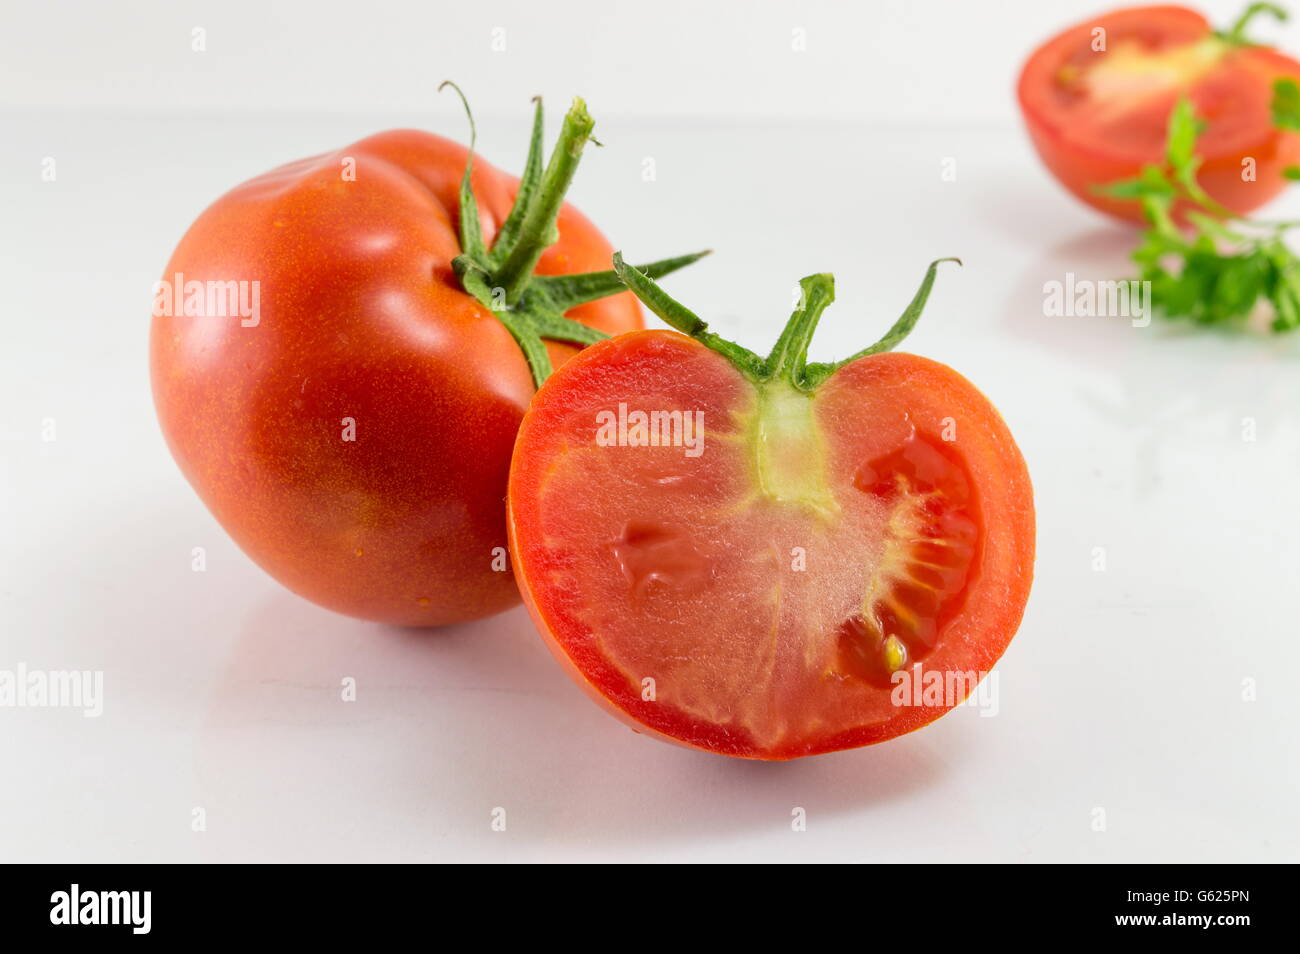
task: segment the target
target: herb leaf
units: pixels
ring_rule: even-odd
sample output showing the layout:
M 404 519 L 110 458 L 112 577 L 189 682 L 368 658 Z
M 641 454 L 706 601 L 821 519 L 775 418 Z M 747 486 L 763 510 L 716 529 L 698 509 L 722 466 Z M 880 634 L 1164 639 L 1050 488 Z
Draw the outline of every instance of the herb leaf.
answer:
M 1300 131 L 1300 85 L 1293 78 L 1283 78 L 1275 81 L 1273 85 L 1273 95 L 1271 105 L 1273 124 L 1279 128 Z
M 1137 177 L 1097 187 L 1097 193 L 1140 202 L 1149 226 L 1131 257 L 1138 267 L 1140 280 L 1150 282 L 1150 302 L 1162 316 L 1208 325 L 1242 325 L 1263 301 L 1272 307 L 1272 329 L 1278 333 L 1300 327 L 1300 261 L 1283 240 L 1287 230 L 1297 223 L 1266 224 L 1239 217 L 1206 194 L 1195 177 L 1201 161 L 1194 150 L 1203 125 L 1185 96 L 1176 103 L 1169 120 L 1164 163 L 1146 165 Z M 1273 115 L 1278 128 L 1300 131 L 1300 86 L 1294 79 L 1280 79 L 1274 83 Z M 1289 167 L 1282 172 L 1287 179 L 1300 181 L 1300 167 Z M 1175 208 L 1188 227 L 1182 228 L 1175 219 Z

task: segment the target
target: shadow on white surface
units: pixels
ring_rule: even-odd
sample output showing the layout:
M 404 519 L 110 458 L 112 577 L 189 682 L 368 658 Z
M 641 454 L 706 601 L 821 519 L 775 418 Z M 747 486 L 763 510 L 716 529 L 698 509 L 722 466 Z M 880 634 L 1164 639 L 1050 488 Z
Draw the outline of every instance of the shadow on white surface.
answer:
M 814 824 L 840 813 L 869 811 L 933 784 L 952 767 L 914 737 L 858 751 L 775 765 L 727 759 L 640 738 L 592 704 L 552 660 L 522 609 L 486 621 L 438 630 L 401 629 L 368 624 L 325 613 L 284 592 L 259 603 L 248 617 L 208 705 L 194 760 L 202 800 L 212 822 L 208 834 L 214 856 L 420 858 L 501 851 L 500 857 L 528 857 L 553 847 L 678 844 L 697 838 L 789 830 L 794 808 L 805 808 Z M 356 679 L 357 701 L 342 702 L 342 680 Z M 493 811 L 505 809 L 506 832 L 492 831 Z

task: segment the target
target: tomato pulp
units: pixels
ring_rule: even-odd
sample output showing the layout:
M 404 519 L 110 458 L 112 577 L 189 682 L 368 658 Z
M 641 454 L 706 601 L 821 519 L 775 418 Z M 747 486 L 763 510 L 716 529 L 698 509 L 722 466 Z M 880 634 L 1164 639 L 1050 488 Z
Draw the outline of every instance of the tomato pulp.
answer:
M 341 613 L 396 624 L 431 625 L 473 619 L 504 610 L 519 600 L 506 560 L 503 497 L 514 436 L 539 379 L 587 342 L 643 326 L 639 305 L 608 269 L 611 248 L 589 220 L 561 200 L 592 124 L 579 100 L 566 117 L 556 154 L 543 172 L 540 102 L 523 182 L 471 158 L 471 151 L 445 138 L 407 129 L 378 134 L 335 152 L 291 163 L 236 187 L 207 209 L 182 238 L 158 287 L 151 337 L 151 370 L 156 407 L 164 435 L 183 472 L 227 532 L 258 564 L 294 592 Z M 229 288 L 242 307 L 212 306 L 211 294 Z
M 596 344 L 565 365 L 539 390 L 521 428 L 512 465 L 508 501 L 513 560 L 525 602 L 555 655 L 592 697 L 635 728 L 681 744 L 732 756 L 782 760 L 878 742 L 922 726 L 960 702 L 1004 651 L 1016 629 L 1029 593 L 1034 543 L 1032 493 L 1026 467 L 1006 426 L 988 400 L 952 369 L 922 357 L 873 350 L 835 366 L 804 366 L 803 356 L 819 311 L 831 298 L 829 275 L 804 279 L 806 302 L 766 361 L 716 337 L 638 274 L 623 268 L 628 283 L 668 322 L 693 334 L 643 330 Z M 898 688 L 929 673 L 961 674 L 966 688 L 922 706 Z M 901 325 L 915 320 L 935 274 L 934 267 Z
M 1096 194 L 1095 187 L 1135 177 L 1144 164 L 1162 162 L 1170 113 L 1179 97 L 1186 96 L 1205 125 L 1195 148 L 1202 161 L 1197 177 L 1202 189 L 1228 209 L 1241 216 L 1275 197 L 1288 184 L 1282 170 L 1300 161 L 1300 135 L 1275 127 L 1272 114 L 1273 82 L 1283 78 L 1300 78 L 1300 63 L 1272 48 L 1250 44 L 1240 37 L 1248 16 L 1229 33 L 1216 33 L 1202 14 L 1179 6 L 1151 6 L 1125 9 L 1094 17 L 1061 33 L 1037 49 L 1024 66 L 1018 84 L 1018 99 L 1032 141 L 1044 163 L 1066 189 L 1090 206 L 1118 218 L 1139 223 L 1144 221 L 1139 202 Z

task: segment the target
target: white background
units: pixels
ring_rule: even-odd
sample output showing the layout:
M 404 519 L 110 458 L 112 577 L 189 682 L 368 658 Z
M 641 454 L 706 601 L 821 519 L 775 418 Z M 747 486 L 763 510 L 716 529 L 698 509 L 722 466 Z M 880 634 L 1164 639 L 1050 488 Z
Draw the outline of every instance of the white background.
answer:
M 1300 579 L 1300 342 L 1132 326 L 1120 319 L 1044 317 L 1044 281 L 1124 275 L 1132 234 L 1077 205 L 1044 173 L 1018 125 L 1012 84 L 1025 53 L 1051 32 L 1096 11 L 1090 4 L 1028 2 L 467 4 L 3 3 L 0 62 L 0 668 L 103 669 L 107 701 L 100 719 L 61 709 L 0 709 L 0 860 L 845 860 L 1170 861 L 1299 859 L 1296 582 Z M 841 356 L 876 338 L 907 300 L 932 257 L 962 255 L 966 268 L 945 270 L 908 349 L 948 362 L 979 385 L 1003 411 L 1031 467 L 1040 522 L 1037 579 L 1022 629 L 1001 663 L 997 717 L 963 708 L 921 732 L 872 748 L 778 765 L 727 760 L 642 739 L 594 707 L 551 660 L 522 610 L 445 631 L 400 630 L 344 619 L 295 598 L 249 563 L 206 512 L 172 463 L 154 421 L 146 367 L 150 288 L 189 221 L 223 190 L 272 166 L 402 124 L 464 137 L 460 106 L 434 88 L 448 76 L 461 82 L 478 111 L 483 155 L 509 170 L 522 165 L 531 95 L 546 94 L 554 124 L 569 95 L 587 96 L 605 149 L 589 150 L 571 195 L 634 260 L 713 246 L 719 253 L 668 283 L 724 334 L 763 350 L 777 335 L 798 276 L 835 271 L 839 298 L 823 320 L 813 357 Z M 1300 52 L 1300 31 L 1264 23 L 1258 32 Z M 359 681 L 356 703 L 338 701 L 343 676 Z M 193 547 L 207 548 L 207 573 L 191 572 Z M 1208 12 L 1225 23 L 1238 5 L 1213 2 Z M 57 159 L 57 181 L 41 181 L 43 158 Z M 206 53 L 191 50 L 192 28 L 206 29 Z M 807 810 L 807 831 L 790 830 L 794 808 Z M 507 831 L 490 830 L 494 808 L 506 809 Z M 943 159 L 956 159 L 957 181 L 940 179 Z M 794 29 L 806 29 L 806 52 L 790 49 Z M 190 830 L 195 807 L 205 810 L 207 831 Z M 1242 701 L 1245 679 L 1256 680 L 1258 701 Z M 1286 198 L 1269 215 L 1300 213 Z

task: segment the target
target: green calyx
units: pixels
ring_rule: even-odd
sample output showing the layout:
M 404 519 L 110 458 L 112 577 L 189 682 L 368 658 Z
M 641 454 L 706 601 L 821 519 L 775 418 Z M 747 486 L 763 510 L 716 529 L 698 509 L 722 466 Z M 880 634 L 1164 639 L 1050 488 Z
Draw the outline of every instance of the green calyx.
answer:
M 943 258 L 932 262 L 911 302 L 887 333 L 874 344 L 840 361 L 831 363 L 807 363 L 807 352 L 821 315 L 834 299 L 834 278 L 825 272 L 800 279 L 801 294 L 799 303 L 770 354 L 765 358 L 708 330 L 706 322 L 664 292 L 646 271 L 625 264 L 620 253 L 614 253 L 614 272 L 644 304 L 672 327 L 692 337 L 729 360 L 754 383 L 782 382 L 800 391 L 811 392 L 841 367 L 862 357 L 892 350 L 905 339 L 917 322 L 929 297 L 939 264 L 950 261 L 962 264 L 958 258 Z
M 459 95 L 469 118 L 472 139 L 459 194 L 459 235 L 462 252 L 451 263 L 465 291 L 490 310 L 512 335 L 526 358 L 536 387 L 550 375 L 553 368 L 544 344 L 545 339 L 588 345 L 609 336 L 564 315 L 572 307 L 622 292 L 625 288 L 615 271 L 549 276 L 534 275 L 534 270 L 544 251 L 558 240 L 557 218 L 587 142 L 592 140 L 594 124 L 581 98 L 575 99 L 564 120 L 560 136 L 548 162 L 543 166 L 543 110 L 540 97 L 536 98 L 530 146 L 515 203 L 489 249 L 485 244 L 471 182 L 476 131 L 470 107 L 459 87 L 449 81 L 438 88 L 449 86 Z M 639 269 L 644 274 L 657 279 L 708 255 L 705 251 L 653 262 Z

